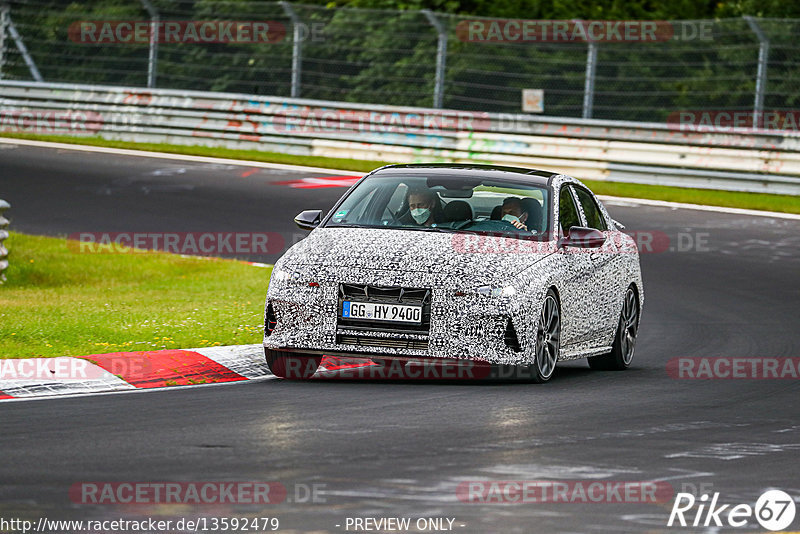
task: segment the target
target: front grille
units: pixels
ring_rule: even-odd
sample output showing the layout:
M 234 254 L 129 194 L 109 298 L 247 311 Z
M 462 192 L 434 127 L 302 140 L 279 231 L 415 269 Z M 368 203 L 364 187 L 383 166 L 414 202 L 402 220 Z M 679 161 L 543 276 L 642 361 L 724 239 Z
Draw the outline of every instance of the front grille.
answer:
M 365 298 L 370 301 L 399 303 L 408 304 L 419 304 L 430 300 L 430 289 L 379 286 L 358 284 L 346 284 L 342 283 L 339 288 L 341 296 L 351 298 Z
M 340 284 L 339 288 L 338 309 L 338 326 L 349 327 L 356 327 L 362 330 L 381 332 L 387 332 L 427 334 L 430 328 L 431 300 L 431 290 L 420 288 L 390 287 L 356 284 Z M 422 320 L 420 324 L 381 322 L 368 321 L 341 317 L 342 304 L 346 300 L 352 300 L 364 302 L 387 303 L 414 305 L 422 305 Z
M 337 336 L 337 343 L 349 345 L 377 347 L 382 347 L 417 350 L 428 350 L 428 340 L 397 339 L 357 335 L 346 335 L 342 334 Z

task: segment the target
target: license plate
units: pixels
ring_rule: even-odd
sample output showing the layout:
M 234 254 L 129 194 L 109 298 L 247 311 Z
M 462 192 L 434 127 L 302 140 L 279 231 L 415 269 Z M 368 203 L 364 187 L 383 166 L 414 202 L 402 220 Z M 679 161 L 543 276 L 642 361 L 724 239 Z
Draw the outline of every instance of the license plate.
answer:
M 399 322 L 421 324 L 422 318 L 422 306 L 415 306 L 394 304 L 372 303 L 349 301 L 344 301 L 342 308 L 342 318 L 370 320 L 378 321 Z

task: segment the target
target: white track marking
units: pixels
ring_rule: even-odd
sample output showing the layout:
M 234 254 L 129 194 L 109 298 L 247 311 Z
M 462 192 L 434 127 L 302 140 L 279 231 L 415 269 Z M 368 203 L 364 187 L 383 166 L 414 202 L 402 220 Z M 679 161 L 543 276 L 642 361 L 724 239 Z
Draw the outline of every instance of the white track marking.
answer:
M 232 261 L 252 266 L 263 268 L 270 268 L 274 267 L 274 264 L 263 263 L 257 262 L 251 262 L 244 260 L 233 259 Z M 197 259 L 202 260 L 206 260 L 229 259 L 227 258 L 222 258 L 215 256 L 200 256 L 183 254 L 179 254 L 180 258 Z
M 672 202 L 667 201 L 598 195 L 601 200 L 610 204 L 623 206 L 628 205 L 638 205 L 660 207 L 675 209 L 688 209 L 729 214 L 738 215 L 766 217 L 796 220 L 800 220 L 800 214 L 796 214 L 777 212 L 725 207 Z
M 354 171 L 348 171 L 340 169 L 331 169 L 316 167 L 242 160 L 205 156 L 199 156 L 115 148 L 63 143 L 50 142 L 0 137 L 0 144 L 6 144 L 89 152 L 119 155 L 155 158 L 173 160 L 232 165 L 251 167 L 279 169 L 299 172 L 330 173 L 341 175 L 351 173 L 355 178 L 365 174 Z
M 88 393 L 58 394 L 44 396 L 4 399 L 0 400 L 0 403 L 11 402 L 22 402 L 68 398 L 102 396 L 107 395 L 132 394 L 154 392 L 168 392 L 187 389 L 191 388 L 227 386 L 277 379 L 274 375 L 242 381 L 235 381 L 188 385 L 176 386 L 169 386 L 157 388 L 137 388 L 123 389 L 111 391 L 104 391 Z
M 333 174 L 352 173 L 354 177 L 364 174 L 346 170 L 241 160 L 203 156 L 197 156 L 105 147 L 38 141 L 0 137 L 0 144 L 31 146 L 69 150 L 174 160 L 222 164 L 287 170 L 291 171 Z M 599 195 L 602 200 L 616 203 L 662 207 L 677 209 L 688 209 L 748 216 L 756 216 L 800 220 L 800 214 L 794 214 L 766 211 L 703 205 L 623 197 L 618 197 Z

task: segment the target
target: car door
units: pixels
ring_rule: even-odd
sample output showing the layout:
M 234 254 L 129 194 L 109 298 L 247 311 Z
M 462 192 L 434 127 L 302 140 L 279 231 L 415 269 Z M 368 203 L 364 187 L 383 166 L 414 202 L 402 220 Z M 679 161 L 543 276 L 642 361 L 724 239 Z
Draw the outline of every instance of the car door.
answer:
M 623 293 L 620 284 L 625 282 L 618 277 L 620 257 L 617 248 L 616 240 L 610 235 L 609 226 L 593 195 L 587 189 L 574 184 L 573 189 L 585 226 L 599 230 L 607 237 L 605 242 L 600 248 L 587 250 L 593 271 L 591 284 L 594 288 L 596 313 L 593 335 L 598 336 L 598 342 L 603 343 L 609 331 L 615 329 L 618 312 L 617 303 Z
M 593 272 L 594 268 L 590 255 L 585 249 L 563 246 L 558 249 L 559 258 L 564 272 L 563 287 L 560 296 L 562 311 L 562 346 L 567 353 L 570 345 L 591 340 L 597 327 L 593 324 L 597 317 L 596 309 L 586 304 L 591 302 L 590 296 L 596 291 L 596 279 Z M 558 193 L 558 232 L 560 238 L 566 237 L 571 227 L 585 225 L 570 184 L 563 184 Z

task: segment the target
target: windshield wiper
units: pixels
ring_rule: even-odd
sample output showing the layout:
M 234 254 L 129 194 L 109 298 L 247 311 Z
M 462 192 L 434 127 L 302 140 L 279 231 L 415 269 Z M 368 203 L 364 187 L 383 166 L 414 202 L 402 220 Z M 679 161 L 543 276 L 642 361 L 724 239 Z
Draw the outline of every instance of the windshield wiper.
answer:
M 444 227 L 410 226 L 395 226 L 369 225 L 350 223 L 333 223 L 325 226 L 324 228 L 348 228 L 371 229 L 409 230 L 412 231 L 435 232 L 442 233 L 471 233 L 478 234 L 479 232 L 472 230 L 467 230 Z
M 452 228 L 440 227 L 430 227 L 422 226 L 424 227 L 410 228 L 411 229 L 415 229 L 423 231 L 433 231 L 443 233 L 451 233 L 454 231 Z
M 333 224 L 328 224 L 323 228 L 358 228 L 362 229 L 379 228 L 386 228 L 382 226 L 360 224 L 352 223 L 331 223 Z

